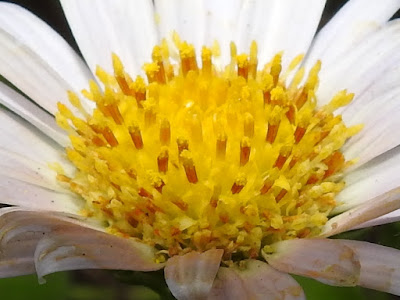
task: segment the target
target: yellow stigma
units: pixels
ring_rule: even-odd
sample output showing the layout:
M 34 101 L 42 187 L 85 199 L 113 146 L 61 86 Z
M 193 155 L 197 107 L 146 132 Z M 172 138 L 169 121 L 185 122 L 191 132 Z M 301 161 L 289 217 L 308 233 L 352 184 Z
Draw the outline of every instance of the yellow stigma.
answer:
M 319 61 L 303 81 L 304 70 L 300 68 L 289 87 L 285 85 L 285 77 L 301 62 L 302 56 L 296 57 L 287 71 L 281 69 L 282 54 L 278 53 L 265 67 L 258 68 L 257 44 L 253 41 L 249 54 L 237 54 L 235 44 L 231 44 L 231 63 L 223 70 L 218 70 L 213 63 L 218 47 L 201 49 L 201 55 L 196 56 L 194 47 L 175 38 L 181 59 L 172 60 L 165 42 L 154 48 L 151 63 L 143 65 L 147 80 L 139 76 L 133 79 L 126 73 L 118 55 L 112 54 L 114 74 L 108 74 L 99 67 L 97 74 L 104 87 L 100 89 L 94 82 L 90 82 L 90 89 L 83 92 L 84 96 L 95 102 L 96 106 L 91 116 L 84 112 L 77 95 L 69 93 L 71 103 L 83 112 L 84 120 L 74 116 L 65 105 L 59 104 L 57 123 L 70 134 L 71 146 L 66 149 L 67 157 L 77 167 L 73 179 L 59 174 L 60 184 L 67 185 L 86 201 L 85 215 L 104 221 L 110 233 L 137 238 L 157 248 L 163 255 L 171 256 L 192 250 L 203 251 L 213 248 L 224 248 L 227 261 L 236 257 L 257 257 L 262 247 L 284 239 L 311 237 L 317 235 L 335 206 L 335 196 L 344 186 L 341 176 L 343 170 L 348 164 L 340 150 L 347 139 L 358 131 L 360 127 L 347 128 L 339 115 L 333 114 L 336 109 L 349 103 L 354 95 L 340 91 L 328 105 L 318 108 L 315 92 L 318 83 Z

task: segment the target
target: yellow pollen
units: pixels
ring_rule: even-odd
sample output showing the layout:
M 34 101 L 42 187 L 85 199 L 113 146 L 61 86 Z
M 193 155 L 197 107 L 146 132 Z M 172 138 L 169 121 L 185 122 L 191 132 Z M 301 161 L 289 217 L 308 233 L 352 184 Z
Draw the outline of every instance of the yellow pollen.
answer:
M 248 54 L 237 54 L 236 44 L 231 43 L 231 62 L 221 71 L 213 61 L 220 53 L 218 44 L 200 49 L 201 55 L 197 56 L 194 46 L 182 41 L 176 35 L 174 39 L 179 53 L 179 60 L 171 59 L 166 41 L 155 47 L 151 55 L 152 61 L 143 66 L 147 79 L 138 76 L 134 79 L 125 70 L 118 55 L 112 54 L 114 73 L 110 75 L 98 66 L 97 73 L 102 89 L 92 80 L 82 95 L 97 104 L 92 114 L 85 113 L 78 95 L 69 91 L 68 96 L 72 105 L 82 112 L 83 118 L 76 117 L 63 103 L 58 105 L 57 122 L 70 136 L 71 146 L 66 149 L 67 157 L 76 167 L 75 176 L 68 178 L 60 172 L 57 177 L 60 184 L 67 186 L 86 202 L 84 215 L 104 221 L 110 233 L 138 239 L 157 248 L 165 258 L 192 250 L 203 251 L 214 248 L 225 249 L 224 259 L 230 260 L 236 257 L 253 258 L 258 256 L 261 249 L 281 240 L 317 236 L 336 204 L 335 197 L 345 186 L 341 178 L 343 171 L 351 162 L 346 161 L 341 151 L 343 144 L 360 130 L 360 126 L 347 128 L 335 110 L 351 102 L 353 95 L 341 90 L 328 105 L 318 107 L 315 93 L 321 63 L 317 62 L 301 85 L 305 70 L 300 67 L 289 87 L 285 83 L 285 77 L 301 63 L 302 56 L 295 57 L 288 70 L 282 70 L 282 53 L 276 54 L 269 63 L 259 69 L 256 42 L 252 43 Z

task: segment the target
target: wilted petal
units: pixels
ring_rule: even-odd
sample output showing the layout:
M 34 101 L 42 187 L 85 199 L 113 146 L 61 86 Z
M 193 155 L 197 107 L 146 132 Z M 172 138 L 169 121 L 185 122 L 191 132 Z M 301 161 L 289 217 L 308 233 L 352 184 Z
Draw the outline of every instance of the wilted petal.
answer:
M 359 285 L 365 287 L 386 292 L 397 295 L 400 295 L 400 251 L 396 249 L 370 243 L 360 241 L 338 240 L 353 250 L 359 258 L 361 266 Z
M 60 271 L 86 269 L 112 269 L 119 270 L 152 271 L 160 269 L 165 265 L 156 262 L 155 253 L 156 250 L 150 246 L 130 238 L 125 238 L 85 228 L 80 228 L 76 227 L 61 234 L 57 233 L 51 233 L 39 241 L 34 256 L 36 269 L 37 273 L 40 278 L 48 274 Z
M 193 252 L 180 256 L 174 256 L 168 260 L 165 269 L 165 279 L 173 295 L 179 300 L 189 300 L 206 299 L 211 289 L 213 282 L 218 271 L 223 253 L 223 249 L 212 249 L 203 253 Z
M 86 222 L 63 214 L 23 210 L 19 208 L 5 208 L 0 211 L 0 245 L 3 252 L 0 257 L 0 265 L 4 265 L 0 270 L 0 277 L 6 277 L 20 275 L 32 272 L 32 264 L 35 263 L 38 275 L 42 276 L 56 271 L 88 268 L 111 269 L 138 270 L 146 271 L 159 269 L 164 266 L 155 262 L 155 249 L 149 246 L 131 239 L 124 238 L 102 232 L 102 228 L 98 224 Z M 19 247 L 25 248 L 15 251 Z M 68 249 L 68 253 L 65 253 L 64 249 Z M 59 252 L 65 254 L 60 256 Z
M 396 188 L 384 194 L 374 198 L 369 201 L 332 218 L 328 221 L 322 229 L 320 236 L 327 237 L 346 231 L 353 229 L 359 225 L 384 215 L 400 208 L 400 188 Z
M 390 213 L 389 213 L 377 218 L 371 220 L 361 224 L 355 227 L 354 229 L 358 229 L 362 228 L 371 227 L 384 224 L 397 222 L 400 221 L 400 209 L 398 209 L 394 211 Z
M 4 208 L 0 210 L 0 278 L 17 276 L 35 273 L 35 267 L 33 257 L 38 241 L 52 230 L 59 231 L 65 230 L 70 224 L 62 221 L 66 216 L 54 214 L 51 215 L 38 212 L 23 210 L 17 207 L 12 207 L 8 208 Z
M 214 282 L 213 287 L 207 300 L 227 299 L 236 300 L 255 299 L 274 299 L 278 300 L 301 299 L 305 299 L 304 293 L 300 285 L 288 274 L 277 271 L 265 263 L 257 260 L 247 260 L 239 267 L 229 268 L 221 267 Z
M 313 278 L 317 280 L 331 285 L 344 286 L 355 286 L 358 282 L 360 271 L 360 264 L 357 256 L 352 249 L 337 241 L 325 239 L 296 239 L 292 240 L 287 240 L 276 243 L 272 245 L 274 253 L 268 254 L 263 252 L 263 256 L 271 266 L 281 271 Z

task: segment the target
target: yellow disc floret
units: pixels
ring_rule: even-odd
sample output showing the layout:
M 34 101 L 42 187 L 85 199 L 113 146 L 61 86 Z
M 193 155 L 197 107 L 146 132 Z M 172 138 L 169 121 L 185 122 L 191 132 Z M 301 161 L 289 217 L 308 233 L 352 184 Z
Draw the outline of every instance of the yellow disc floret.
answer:
M 258 69 L 257 44 L 253 41 L 249 54 L 236 55 L 236 46 L 232 44 L 231 63 L 223 70 L 218 70 L 212 61 L 217 51 L 204 47 L 198 58 L 193 46 L 176 39 L 180 60 L 171 59 L 165 42 L 153 49 L 152 62 L 143 66 L 148 81 L 139 76 L 134 80 L 126 72 L 119 58 L 113 54 L 114 74 L 109 74 L 98 67 L 97 76 L 104 86 L 101 90 L 94 81 L 90 83 L 90 89 L 83 92 L 84 96 L 95 102 L 96 107 L 91 115 L 84 112 L 77 95 L 69 93 L 71 103 L 83 112 L 83 117 L 74 116 L 65 105 L 59 104 L 58 124 L 70 134 L 71 146 L 66 149 L 67 157 L 77 167 L 73 179 L 59 174 L 60 184 L 66 184 L 86 202 L 85 215 L 104 221 L 110 233 L 136 238 L 155 247 L 169 257 L 192 250 L 203 251 L 213 248 L 225 249 L 225 260 L 240 257 L 258 257 L 261 248 L 284 239 L 311 237 L 317 235 L 335 206 L 335 195 L 343 189 L 342 171 L 348 164 L 340 150 L 347 139 L 358 131 L 360 127 L 347 128 L 334 110 L 349 103 L 354 95 L 342 91 L 326 106 L 318 107 L 315 94 L 320 66 L 319 61 L 303 80 L 304 69 L 300 68 L 294 76 L 291 85 L 285 86 L 286 73 L 281 69 L 282 53 L 278 53 L 265 67 Z M 287 69 L 293 71 L 302 60 L 299 55 Z

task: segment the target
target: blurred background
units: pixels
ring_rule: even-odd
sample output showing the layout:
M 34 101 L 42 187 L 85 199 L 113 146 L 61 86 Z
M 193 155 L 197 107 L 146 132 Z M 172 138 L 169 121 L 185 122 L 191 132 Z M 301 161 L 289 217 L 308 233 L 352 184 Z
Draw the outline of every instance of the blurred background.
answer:
M 31 299 L 78 300 L 106 300 L 110 299 L 123 300 L 135 299 L 142 300 L 173 299 L 166 292 L 166 287 L 162 271 L 145 273 L 135 272 L 88 270 L 82 271 L 63 272 L 46 276 L 47 284 L 39 285 L 36 275 L 5 279 L 0 279 L 0 299 L 11 300 Z M 313 280 L 296 276 L 295 278 L 303 286 L 308 300 L 322 300 L 346 299 L 359 300 L 363 299 L 390 300 L 400 299 L 399 297 L 358 287 L 350 288 L 330 287 Z M 45 21 L 64 37 L 79 54 L 79 50 L 70 31 L 58 1 L 54 0 L 10 0 L 4 2 L 12 2 L 20 5 L 28 9 Z M 335 238 L 354 239 L 368 241 L 400 249 L 400 223 L 349 232 Z M 320 26 L 321 27 L 334 15 L 347 0 L 328 0 Z M 398 12 L 395 17 L 400 17 Z

